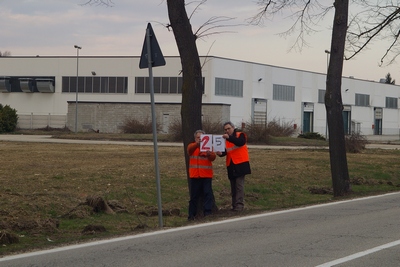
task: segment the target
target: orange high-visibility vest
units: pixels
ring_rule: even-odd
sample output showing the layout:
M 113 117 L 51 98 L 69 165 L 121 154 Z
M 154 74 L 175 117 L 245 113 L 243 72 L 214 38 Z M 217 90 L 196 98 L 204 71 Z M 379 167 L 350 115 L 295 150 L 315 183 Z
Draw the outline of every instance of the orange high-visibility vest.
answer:
M 247 146 L 246 144 L 242 146 L 237 146 L 227 140 L 226 141 L 226 153 L 227 151 L 226 160 L 226 166 L 229 166 L 231 159 L 234 164 L 238 164 L 249 161 L 249 156 Z M 241 133 L 240 132 L 236 132 L 236 136 L 238 139 Z M 246 140 L 247 142 L 247 137 L 244 132 L 243 134 L 245 135 Z
M 205 156 L 200 156 L 200 148 L 196 148 L 196 149 L 193 154 L 189 157 L 189 177 L 192 178 L 211 178 L 213 177 L 213 173 L 212 162 Z

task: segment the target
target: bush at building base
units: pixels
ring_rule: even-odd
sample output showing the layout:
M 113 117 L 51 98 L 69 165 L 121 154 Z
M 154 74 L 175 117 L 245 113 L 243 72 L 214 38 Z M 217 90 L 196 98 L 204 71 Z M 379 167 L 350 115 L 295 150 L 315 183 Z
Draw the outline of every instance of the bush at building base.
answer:
M 9 132 L 13 132 L 16 128 L 18 120 L 17 111 L 9 106 L 8 105 L 4 106 L 0 103 L 0 133 Z

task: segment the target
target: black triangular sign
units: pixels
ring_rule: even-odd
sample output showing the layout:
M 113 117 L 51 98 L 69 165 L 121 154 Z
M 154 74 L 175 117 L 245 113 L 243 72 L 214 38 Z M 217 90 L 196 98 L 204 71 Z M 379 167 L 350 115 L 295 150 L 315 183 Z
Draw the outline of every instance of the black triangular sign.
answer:
M 149 30 L 150 40 L 150 47 L 151 53 L 152 67 L 162 66 L 166 65 L 166 63 L 155 35 L 154 32 L 150 23 L 148 23 L 145 37 L 141 55 L 139 66 L 140 69 L 146 68 L 150 67 L 148 65 L 148 59 L 147 54 L 148 56 L 147 47 L 147 30 Z

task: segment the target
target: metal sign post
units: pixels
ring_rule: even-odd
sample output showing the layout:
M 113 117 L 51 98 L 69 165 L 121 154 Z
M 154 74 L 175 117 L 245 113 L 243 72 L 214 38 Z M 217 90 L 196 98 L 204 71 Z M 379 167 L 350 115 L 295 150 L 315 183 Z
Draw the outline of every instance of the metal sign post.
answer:
M 160 66 L 165 65 L 165 61 L 160 49 L 154 33 L 149 22 L 146 31 L 145 41 L 143 47 L 142 53 L 139 65 L 139 68 L 149 68 L 149 80 L 151 101 L 152 121 L 153 138 L 154 154 L 156 177 L 157 197 L 158 209 L 159 227 L 163 227 L 162 209 L 161 200 L 160 174 L 158 160 L 157 130 L 156 123 L 155 107 L 154 96 L 154 86 L 152 68 L 154 66 Z M 155 61 L 152 61 L 154 55 Z

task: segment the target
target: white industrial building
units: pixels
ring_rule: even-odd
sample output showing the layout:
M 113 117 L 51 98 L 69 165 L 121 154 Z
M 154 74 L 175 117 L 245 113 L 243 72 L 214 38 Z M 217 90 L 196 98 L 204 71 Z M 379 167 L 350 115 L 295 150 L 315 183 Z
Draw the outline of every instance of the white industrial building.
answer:
M 148 69 L 139 69 L 140 57 L 128 56 L 58 56 L 16 57 L 0 57 L 0 104 L 9 105 L 17 110 L 20 128 L 67 127 L 74 131 L 75 119 L 75 110 L 78 110 L 77 130 L 97 129 L 103 132 L 117 132 L 124 118 L 150 116 L 150 98 L 148 78 Z M 230 120 L 240 127 L 244 123 L 254 120 L 260 122 L 275 120 L 284 123 L 292 123 L 299 132 L 317 132 L 324 136 L 327 132 L 326 115 L 324 103 L 326 80 L 325 74 L 217 57 L 201 57 L 202 69 L 205 87 L 202 101 L 204 117 L 222 121 Z M 399 86 L 349 77 L 342 77 L 342 86 L 343 112 L 346 132 L 356 131 L 366 135 L 390 135 L 399 134 L 400 120 L 398 102 L 400 95 Z M 155 99 L 157 110 L 157 119 L 162 125 L 163 131 L 167 132 L 172 118 L 179 118 L 181 96 L 180 89 L 182 78 L 180 57 L 165 57 L 166 66 L 153 68 Z M 78 78 L 78 94 L 75 92 Z M 78 108 L 74 105 L 78 101 Z

